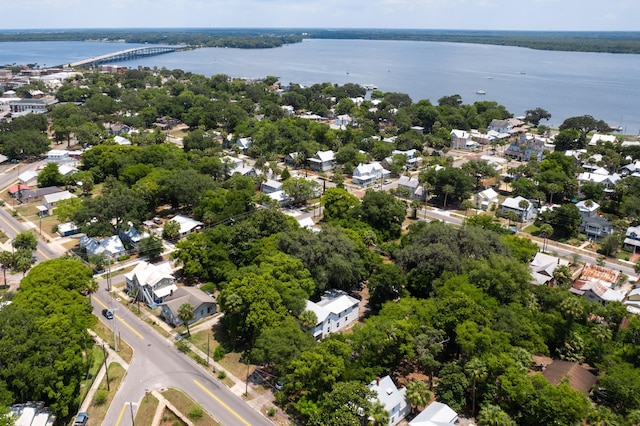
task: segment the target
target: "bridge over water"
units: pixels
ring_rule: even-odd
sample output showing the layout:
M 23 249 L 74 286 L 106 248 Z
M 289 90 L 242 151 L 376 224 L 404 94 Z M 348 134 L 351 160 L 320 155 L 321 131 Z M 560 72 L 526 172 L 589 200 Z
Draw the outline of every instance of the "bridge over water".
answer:
M 129 60 L 140 57 L 151 56 L 175 52 L 189 48 L 189 46 L 147 46 L 143 47 L 132 48 L 89 58 L 63 65 L 65 67 L 73 67 L 93 65 L 112 62 Z

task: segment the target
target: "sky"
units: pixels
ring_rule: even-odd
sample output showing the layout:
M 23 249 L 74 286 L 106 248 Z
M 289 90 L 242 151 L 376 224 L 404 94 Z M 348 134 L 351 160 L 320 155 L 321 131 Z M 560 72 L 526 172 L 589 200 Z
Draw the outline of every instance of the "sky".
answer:
M 388 28 L 489 30 L 592 31 L 639 31 L 640 1 L 636 0 L 361 0 L 109 0 L 102 2 L 95 0 L 0 0 L 3 29 L 121 28 L 211 27 L 216 28 Z

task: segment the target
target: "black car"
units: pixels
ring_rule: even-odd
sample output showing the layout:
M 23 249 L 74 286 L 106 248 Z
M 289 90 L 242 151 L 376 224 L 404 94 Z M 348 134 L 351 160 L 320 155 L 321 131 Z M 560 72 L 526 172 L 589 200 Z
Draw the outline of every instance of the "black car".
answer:
M 102 315 L 106 318 L 110 320 L 114 318 L 114 316 L 112 312 L 108 309 L 103 309 L 102 311 Z

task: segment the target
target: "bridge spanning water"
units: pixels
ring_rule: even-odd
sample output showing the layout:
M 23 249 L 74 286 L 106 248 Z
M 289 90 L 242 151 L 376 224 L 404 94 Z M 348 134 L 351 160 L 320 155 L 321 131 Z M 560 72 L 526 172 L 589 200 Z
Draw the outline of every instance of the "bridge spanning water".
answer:
M 63 65 L 65 67 L 73 67 L 93 65 L 112 62 L 128 60 L 141 57 L 151 56 L 174 52 L 187 49 L 190 46 L 147 46 L 143 47 L 132 48 L 89 58 Z

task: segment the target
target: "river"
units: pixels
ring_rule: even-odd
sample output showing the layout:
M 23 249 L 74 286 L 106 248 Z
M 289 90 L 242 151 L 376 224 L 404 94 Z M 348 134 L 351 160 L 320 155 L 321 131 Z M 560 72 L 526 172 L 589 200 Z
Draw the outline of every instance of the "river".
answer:
M 640 67 L 640 55 L 545 51 L 515 47 L 457 43 L 402 41 L 337 40 L 310 39 L 301 43 L 270 49 L 205 48 L 125 61 L 117 64 L 132 67 L 141 66 L 176 69 L 207 75 L 224 74 L 234 77 L 261 78 L 269 75 L 278 76 L 282 84 L 296 83 L 304 85 L 327 82 L 342 84 L 346 83 L 373 84 L 381 91 L 406 93 L 415 101 L 428 98 L 434 104 L 443 96 L 460 94 L 465 104 L 483 100 L 491 100 L 503 105 L 516 116 L 524 115 L 526 109 L 544 108 L 553 116 L 547 125 L 558 126 L 565 118 L 588 114 L 623 129 L 623 134 L 640 134 L 640 78 L 637 72 Z M 24 63 L 59 64 L 140 45 L 83 42 L 0 43 L 0 64 Z

